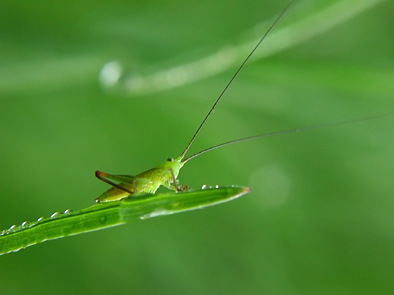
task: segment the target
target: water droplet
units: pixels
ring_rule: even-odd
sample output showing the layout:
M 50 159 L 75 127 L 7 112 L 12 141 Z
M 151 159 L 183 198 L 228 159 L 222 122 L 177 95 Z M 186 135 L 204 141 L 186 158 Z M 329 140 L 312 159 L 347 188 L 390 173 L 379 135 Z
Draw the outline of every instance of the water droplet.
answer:
M 54 218 L 59 216 L 61 214 L 58 212 L 53 213 L 50 217 L 50 218 Z
M 64 211 L 64 214 L 72 213 L 73 211 L 74 210 L 68 209 Z
M 28 228 L 29 226 L 29 222 L 26 221 L 22 223 L 20 227 L 23 228 Z
M 202 189 L 206 189 L 207 186 L 204 184 L 202 187 Z
M 41 217 L 37 219 L 37 222 L 39 222 L 45 219 L 43 218 L 45 217 Z
M 106 216 L 101 216 L 103 217 L 100 217 L 99 221 L 102 225 L 103 224 L 107 221 L 107 217 Z
M 219 188 L 219 185 L 215 185 L 215 188 Z

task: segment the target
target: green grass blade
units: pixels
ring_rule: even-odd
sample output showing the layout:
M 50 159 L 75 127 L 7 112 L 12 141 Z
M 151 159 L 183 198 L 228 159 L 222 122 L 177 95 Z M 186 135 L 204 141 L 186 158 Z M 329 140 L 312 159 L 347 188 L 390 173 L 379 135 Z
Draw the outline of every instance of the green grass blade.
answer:
M 74 212 L 68 210 L 63 213 L 56 213 L 47 218 L 41 218 L 35 222 L 25 222 L 18 226 L 14 226 L 2 232 L 0 236 L 0 255 L 16 251 L 41 242 L 114 226 L 141 219 L 167 215 L 196 209 L 200 209 L 232 200 L 249 192 L 249 188 L 243 187 L 220 187 L 218 188 L 211 188 L 188 192 L 177 193 L 173 192 L 129 198 L 120 201 L 97 204 L 81 210 Z

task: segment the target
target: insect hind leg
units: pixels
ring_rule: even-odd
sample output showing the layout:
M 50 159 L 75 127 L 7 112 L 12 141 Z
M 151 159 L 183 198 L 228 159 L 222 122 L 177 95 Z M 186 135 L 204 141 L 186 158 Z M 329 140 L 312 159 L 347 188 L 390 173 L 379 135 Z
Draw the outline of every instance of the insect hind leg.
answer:
M 136 178 L 134 176 L 118 175 L 113 175 L 99 171 L 96 171 L 95 174 L 96 177 L 101 180 L 112 186 L 113 186 L 130 194 L 132 194 L 136 191 L 135 182 Z M 129 183 L 133 185 L 133 191 L 130 190 L 126 188 L 107 179 L 105 178 L 113 179 L 117 181 L 122 182 Z

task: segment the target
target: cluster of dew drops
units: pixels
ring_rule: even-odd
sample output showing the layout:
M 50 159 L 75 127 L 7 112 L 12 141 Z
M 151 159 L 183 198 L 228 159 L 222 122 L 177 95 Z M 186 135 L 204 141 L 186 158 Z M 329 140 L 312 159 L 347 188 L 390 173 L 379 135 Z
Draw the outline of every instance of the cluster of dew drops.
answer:
M 29 222 L 25 221 L 18 226 L 17 225 L 13 225 L 8 229 L 4 230 L 0 232 L 0 236 L 4 236 L 10 234 L 26 229 L 30 228 L 46 221 L 56 219 L 62 217 L 66 214 L 69 214 L 73 212 L 72 210 L 68 209 L 63 212 L 64 213 L 57 212 L 53 213 L 50 217 L 42 217 L 38 218 L 35 222 Z
M 201 189 L 204 190 L 204 189 L 208 189 L 219 188 L 219 185 L 212 186 L 204 185 L 206 184 L 202 185 Z

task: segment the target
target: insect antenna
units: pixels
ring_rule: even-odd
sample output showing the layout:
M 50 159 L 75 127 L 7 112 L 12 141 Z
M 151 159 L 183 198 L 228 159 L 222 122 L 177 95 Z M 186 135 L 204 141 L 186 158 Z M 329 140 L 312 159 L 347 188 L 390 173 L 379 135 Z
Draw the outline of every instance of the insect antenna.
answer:
M 183 158 L 189 149 L 202 128 L 209 117 L 224 94 L 247 62 L 263 41 L 285 12 L 294 0 L 291 0 L 281 12 L 262 37 L 250 53 L 246 58 L 238 69 L 225 87 L 215 102 L 202 122 L 198 128 L 190 141 L 183 152 L 182 153 L 180 157 L 180 159 L 184 159 Z M 215 148 L 220 146 L 215 146 L 217 147 L 212 147 L 211 149 Z M 225 143 L 227 144 L 231 143 L 230 141 L 229 143 Z M 192 156 L 192 157 L 197 155 L 197 154 Z M 190 156 L 189 159 L 191 158 Z
M 231 144 L 250 140 L 265 137 L 282 134 L 302 132 L 308 130 L 318 129 L 335 126 L 348 124 L 353 123 L 360 122 L 377 119 L 392 116 L 394 113 L 388 113 L 386 114 L 356 119 L 337 122 L 320 124 L 316 125 L 312 125 L 304 127 L 290 129 L 273 132 L 267 133 L 262 134 L 244 138 L 234 140 L 219 144 L 203 150 L 189 157 L 182 161 L 183 164 L 192 159 L 202 154 L 217 148 L 225 146 Z

